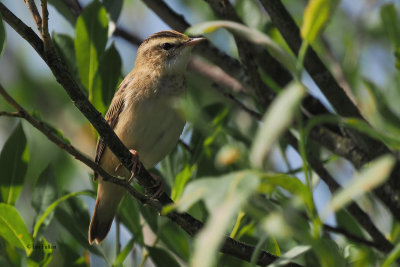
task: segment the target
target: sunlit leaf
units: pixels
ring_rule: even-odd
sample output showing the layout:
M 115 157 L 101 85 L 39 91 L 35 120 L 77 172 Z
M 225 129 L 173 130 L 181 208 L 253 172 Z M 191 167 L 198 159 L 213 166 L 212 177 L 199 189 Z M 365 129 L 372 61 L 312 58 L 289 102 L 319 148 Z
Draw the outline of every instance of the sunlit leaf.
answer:
M 76 24 L 76 36 L 74 41 L 76 57 L 79 75 L 83 86 L 89 91 L 89 100 L 94 102 L 95 107 L 102 111 L 106 110 L 102 101 L 101 92 L 101 88 L 95 79 L 107 42 L 108 32 L 108 23 L 106 10 L 99 1 L 94 1 L 86 7 L 78 18 Z
M 290 125 L 297 112 L 302 99 L 306 93 L 305 89 L 300 83 L 291 83 L 276 99 L 271 105 L 263 117 L 262 124 L 255 137 L 250 154 L 250 159 L 253 165 L 258 168 L 262 168 L 265 160 L 268 155 L 273 144 Z
M 0 13 L 0 58 L 1 58 L 4 51 L 4 50 L 6 43 L 6 33 L 3 20 L 2 21 L 2 17 Z
M 32 253 L 32 237 L 28 231 L 26 226 L 18 211 L 12 206 L 4 203 L 0 203 L 0 235 L 12 245 L 16 247 L 20 248 L 25 251 L 28 256 Z
M 197 166 L 198 165 L 194 165 L 190 166 L 187 164 L 181 171 L 181 172 L 176 175 L 175 181 L 173 186 L 171 195 L 171 199 L 175 201 L 179 198 L 182 193 L 185 186 L 189 180 L 195 170 Z
M 39 178 L 34 187 L 32 195 L 32 200 L 31 202 L 33 207 L 37 213 L 37 219 L 41 217 L 50 204 L 54 202 L 57 198 L 57 190 L 56 177 L 53 169 L 50 164 L 41 174 Z M 41 227 L 41 231 L 43 231 L 45 227 L 49 224 L 53 217 L 53 211 L 43 220 Z
M 300 245 L 293 248 L 282 255 L 280 259 L 269 265 L 268 266 L 268 267 L 272 267 L 285 266 L 293 259 L 297 257 L 311 249 L 311 246 L 305 245 Z
M 312 44 L 320 33 L 327 22 L 331 16 L 331 15 L 339 2 L 339 0 L 310 0 L 305 10 L 304 14 L 303 23 L 301 29 L 301 34 L 302 38 L 306 40 L 308 43 Z
M 1 172 L 0 177 L 0 186 L 2 201 L 9 204 L 14 205 L 22 189 L 27 168 L 29 155 L 28 147 L 26 138 L 21 124 L 18 125 L 13 132 L 6 142 L 1 152 L 0 157 L 0 168 Z
M 255 29 L 247 27 L 242 24 L 230 21 L 210 21 L 208 22 L 200 23 L 193 26 L 186 30 L 187 33 L 191 35 L 198 35 L 210 33 L 220 28 L 225 28 L 230 31 L 234 34 L 239 36 L 253 43 L 265 46 L 269 51 L 272 56 L 276 59 L 284 66 L 293 73 L 297 73 L 296 66 L 296 62 L 295 58 L 281 47 L 274 42 L 270 37 L 259 31 Z
M 363 194 L 372 190 L 383 183 L 388 177 L 395 163 L 395 159 L 389 155 L 385 155 L 367 164 L 359 173 L 354 176 L 349 184 L 341 190 L 334 194 L 328 206 L 328 210 L 326 210 L 325 215 L 327 211 L 336 211 L 344 206 L 354 199 L 362 195 Z

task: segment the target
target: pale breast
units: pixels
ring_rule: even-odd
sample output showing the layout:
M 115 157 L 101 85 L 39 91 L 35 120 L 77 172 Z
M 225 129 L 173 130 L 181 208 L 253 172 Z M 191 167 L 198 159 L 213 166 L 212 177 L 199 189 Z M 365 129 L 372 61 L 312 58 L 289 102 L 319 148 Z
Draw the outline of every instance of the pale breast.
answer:
M 116 126 L 115 131 L 122 141 L 128 148 L 137 150 L 139 154 L 139 158 L 146 168 L 151 168 L 168 154 L 175 146 L 182 132 L 185 122 L 181 115 L 174 105 L 174 101 L 177 101 L 177 97 L 168 95 L 159 95 L 155 97 L 144 98 L 139 101 L 133 101 L 131 105 L 127 105 L 120 117 L 120 120 Z

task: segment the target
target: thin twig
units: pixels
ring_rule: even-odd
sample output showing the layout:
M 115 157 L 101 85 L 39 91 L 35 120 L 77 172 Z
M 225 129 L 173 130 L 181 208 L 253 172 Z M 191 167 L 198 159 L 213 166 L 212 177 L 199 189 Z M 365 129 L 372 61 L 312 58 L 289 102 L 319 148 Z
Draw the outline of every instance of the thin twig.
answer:
M 0 116 L 11 117 L 21 117 L 21 116 L 18 112 L 14 112 L 0 111 Z
M 48 51 L 51 47 L 51 40 L 50 35 L 48 29 L 48 25 L 49 15 L 47 7 L 47 0 L 41 0 L 42 16 L 42 29 L 41 34 L 44 46 L 45 52 Z
M 247 113 L 252 117 L 258 120 L 261 120 L 262 116 L 261 114 L 251 109 L 245 105 L 233 95 L 223 88 L 218 84 L 213 82 L 212 87 L 216 89 L 216 91 L 223 95 L 225 97 L 229 99 L 236 104 L 239 108 Z
M 42 34 L 42 19 L 37 8 L 35 3 L 34 0 L 24 0 L 24 1 L 34 20 L 36 26 L 40 34 Z

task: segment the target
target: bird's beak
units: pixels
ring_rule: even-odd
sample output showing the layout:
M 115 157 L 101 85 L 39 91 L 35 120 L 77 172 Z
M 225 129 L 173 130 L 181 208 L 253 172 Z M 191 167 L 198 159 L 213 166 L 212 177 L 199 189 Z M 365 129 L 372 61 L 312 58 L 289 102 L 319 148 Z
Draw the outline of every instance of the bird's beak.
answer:
M 200 37 L 198 38 L 191 38 L 187 41 L 185 42 L 183 46 L 185 47 L 188 46 L 193 46 L 205 40 L 206 40 L 206 38 Z

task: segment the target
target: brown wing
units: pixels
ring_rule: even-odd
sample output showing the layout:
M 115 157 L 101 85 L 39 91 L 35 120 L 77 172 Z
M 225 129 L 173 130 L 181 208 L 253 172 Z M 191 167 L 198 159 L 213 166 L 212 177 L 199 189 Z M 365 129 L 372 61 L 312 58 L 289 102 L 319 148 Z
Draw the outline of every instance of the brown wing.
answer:
M 113 98 L 109 108 L 105 116 L 105 119 L 113 130 L 118 121 L 120 113 L 123 110 L 125 93 L 123 92 L 125 91 L 128 84 L 132 79 L 125 79 L 120 85 L 119 89 L 118 89 Z M 106 147 L 105 143 L 103 142 L 101 137 L 99 137 L 96 147 L 95 162 L 98 163 L 100 162 L 101 158 Z M 94 180 L 96 180 L 98 176 L 98 175 L 95 171 L 94 176 Z

